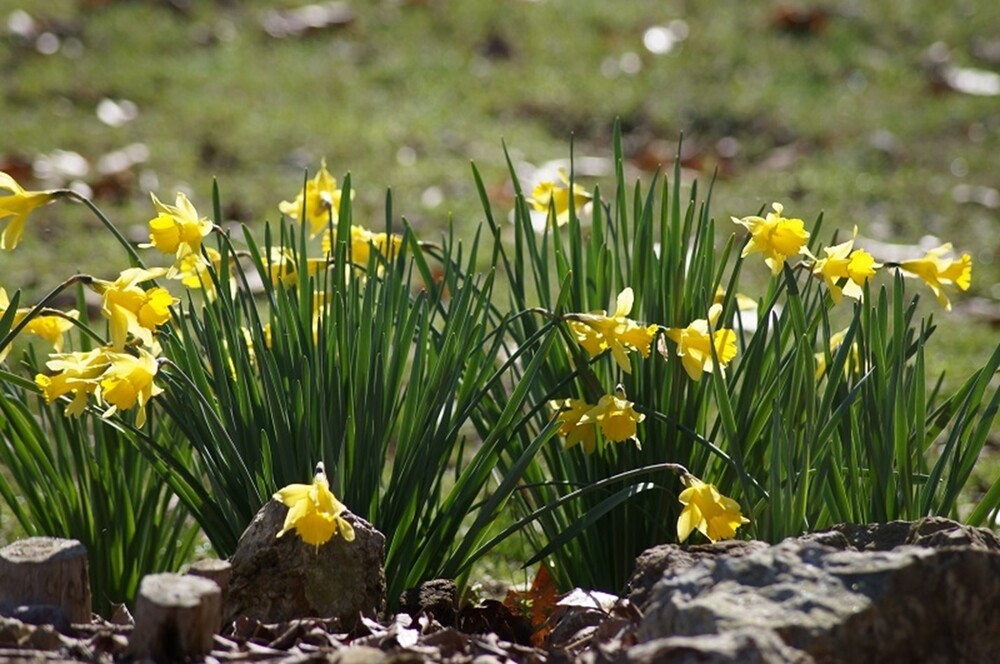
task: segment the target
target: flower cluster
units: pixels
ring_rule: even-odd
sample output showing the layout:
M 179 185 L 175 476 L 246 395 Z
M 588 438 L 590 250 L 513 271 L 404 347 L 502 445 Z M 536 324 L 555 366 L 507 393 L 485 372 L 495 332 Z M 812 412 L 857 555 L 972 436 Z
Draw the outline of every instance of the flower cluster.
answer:
M 721 372 L 735 358 L 737 351 L 735 330 L 716 328 L 722 312 L 721 304 L 710 307 L 708 318 L 696 320 L 685 328 L 666 328 L 655 324 L 643 325 L 628 317 L 634 305 L 634 291 L 628 286 L 618 294 L 614 314 L 608 315 L 605 311 L 569 314 L 565 318 L 572 337 L 592 357 L 597 357 L 608 350 L 622 372 L 632 373 L 629 351 L 638 351 L 643 358 L 649 357 L 653 341 L 661 330 L 676 346 L 676 353 L 689 376 L 697 382 L 705 372 L 712 373 L 717 366 Z M 562 423 L 559 433 L 566 438 L 566 449 L 581 442 L 587 455 L 597 449 L 595 424 L 599 424 L 605 438 L 618 442 L 631 439 L 637 442 L 636 425 L 644 419 L 622 395 L 605 395 L 596 406 L 579 399 L 556 400 L 549 403 Z M 665 360 L 669 358 L 669 351 L 662 336 L 657 348 Z
M 733 217 L 733 222 L 743 226 L 750 231 L 750 238 L 742 252 L 742 257 L 761 252 L 773 275 L 777 275 L 790 257 L 802 254 L 806 257 L 805 265 L 826 284 L 834 304 L 840 304 L 844 295 L 857 300 L 862 300 L 864 286 L 883 266 L 866 250 L 853 248 L 859 231 L 855 225 L 851 240 L 823 249 L 824 256 L 819 258 L 812 254 L 806 245 L 810 236 L 800 218 L 783 218 L 784 208 L 782 204 L 775 202 L 766 217 L 750 216 L 740 219 Z M 931 288 L 942 307 L 950 311 L 951 303 L 944 291 L 944 286 L 954 286 L 963 291 L 971 286 L 971 257 L 967 252 L 956 259 L 945 258 L 952 250 L 952 244 L 946 243 L 926 253 L 923 258 L 906 260 L 891 265 L 901 270 L 905 276 L 920 278 Z
M 656 325 L 644 326 L 627 317 L 633 307 L 634 295 L 632 288 L 625 288 L 617 297 L 615 312 L 609 317 L 605 311 L 582 314 L 574 314 L 567 324 L 573 336 L 592 357 L 596 357 L 605 351 L 610 350 L 616 362 L 624 372 L 631 373 L 631 366 L 628 356 L 628 351 L 637 349 L 643 357 L 649 357 L 651 344 L 658 328 Z
M 97 401 L 106 407 L 103 416 L 108 417 L 117 412 L 137 407 L 136 425 L 142 427 L 146 421 L 145 406 L 152 397 L 163 391 L 153 382 L 158 370 L 159 365 L 154 354 L 143 348 L 134 348 L 127 352 L 119 352 L 108 346 L 89 351 L 52 354 L 46 365 L 54 374 L 38 374 L 34 380 L 49 404 L 63 396 L 73 396 L 65 411 L 66 415 L 77 416 L 83 412 L 89 395 L 94 395 Z
M 637 424 L 643 421 L 646 416 L 635 411 L 633 403 L 625 399 L 624 392 L 619 388 L 616 394 L 607 394 L 601 397 L 597 404 L 592 404 L 580 399 L 553 400 L 549 402 L 549 407 L 555 410 L 561 423 L 559 434 L 565 437 L 565 448 L 569 449 L 577 444 L 581 444 L 586 454 L 591 454 L 597 449 L 597 427 L 606 439 L 613 442 L 634 441 L 638 446 L 639 442 L 636 436 Z

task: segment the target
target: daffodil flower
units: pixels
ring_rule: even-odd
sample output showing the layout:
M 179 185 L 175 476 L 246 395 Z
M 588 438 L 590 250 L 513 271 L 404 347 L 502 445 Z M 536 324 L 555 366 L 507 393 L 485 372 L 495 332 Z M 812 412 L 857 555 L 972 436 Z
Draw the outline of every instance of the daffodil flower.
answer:
M 876 262 L 871 254 L 862 249 L 852 249 L 858 233 L 855 225 L 852 238 L 847 241 L 831 247 L 824 248 L 825 258 L 814 258 L 813 273 L 823 278 L 835 304 L 840 304 L 844 295 L 860 301 L 863 296 L 863 286 L 876 272 L 882 265 Z M 839 284 L 844 280 L 843 287 Z
M 633 306 L 634 294 L 631 288 L 627 287 L 617 297 L 615 312 L 609 317 L 605 311 L 582 314 L 572 314 L 568 326 L 575 339 L 592 358 L 609 349 L 616 362 L 624 372 L 631 373 L 631 365 L 628 355 L 628 350 L 638 350 L 643 357 L 648 357 L 653 339 L 658 329 L 657 325 L 644 326 L 627 317 Z
M 72 319 L 76 319 L 80 313 L 75 310 L 71 310 L 62 316 L 53 314 L 36 315 L 22 327 L 21 333 L 37 336 L 51 343 L 55 352 L 61 352 L 63 347 L 63 334 L 73 328 Z M 10 303 L 5 289 L 0 286 L 0 318 L 6 313 Z M 32 312 L 32 308 L 19 308 L 15 313 L 12 326 L 18 325 Z M 0 351 L 0 363 L 4 360 L 10 349 L 10 345 Z
M 95 280 L 91 287 L 103 296 L 102 314 L 108 318 L 112 344 L 115 350 L 123 350 L 129 333 L 141 340 L 148 348 L 153 345 L 152 333 L 157 327 L 166 323 L 171 318 L 170 307 L 178 301 L 165 289 L 158 287 L 144 290 L 139 284 L 165 275 L 167 271 L 163 269 L 130 268 L 123 271 L 115 281 Z
M 337 224 L 342 195 L 342 190 L 337 188 L 337 181 L 326 168 L 326 163 L 324 158 L 320 168 L 312 179 L 306 182 L 305 192 L 298 194 L 294 201 L 284 201 L 279 204 L 279 210 L 286 216 L 297 221 L 302 221 L 300 218 L 304 205 L 306 217 L 310 225 L 310 232 L 313 237 L 322 232 L 328 224 Z
M 146 419 L 145 406 L 151 398 L 161 393 L 162 389 L 153 382 L 158 370 L 157 359 L 148 351 L 139 347 L 136 355 L 108 350 L 105 355 L 109 365 L 101 376 L 98 398 L 109 405 L 102 417 L 109 417 L 117 411 L 138 407 L 136 422 L 137 427 L 144 426 Z
M 350 523 L 340 516 L 347 509 L 336 498 L 330 490 L 324 467 L 321 461 L 317 466 L 313 484 L 291 484 L 281 489 L 272 496 L 289 508 L 282 529 L 276 536 L 281 537 L 292 528 L 306 544 L 313 545 L 317 549 L 338 533 L 348 542 L 355 540 L 355 533 Z
M 854 342 L 851 347 L 850 356 L 844 366 L 844 373 L 849 375 L 854 370 L 860 368 L 860 356 L 858 344 Z M 829 353 L 831 356 L 835 354 L 843 343 L 849 330 L 846 328 L 831 335 L 829 341 Z M 826 352 L 819 352 L 814 355 L 816 367 L 815 379 L 818 380 L 826 373 L 827 367 Z
M 712 542 L 735 537 L 737 527 L 750 522 L 742 516 L 739 504 L 730 498 L 721 495 L 714 485 L 705 483 L 692 475 L 688 474 L 681 477 L 687 488 L 680 493 L 679 500 L 684 506 L 677 523 L 678 542 L 685 542 L 694 530 L 698 530 Z
M 286 288 L 291 288 L 299 284 L 298 262 L 292 250 L 272 247 L 269 258 L 264 258 L 263 263 L 268 272 L 272 284 Z M 327 260 L 323 258 L 306 258 L 307 274 L 312 275 L 318 274 L 327 266 Z
M 95 393 L 100 385 L 101 376 L 110 364 L 103 347 L 86 352 L 54 353 L 46 363 L 46 367 L 54 373 L 53 375 L 38 374 L 35 378 L 35 383 L 41 391 L 47 403 L 51 403 L 65 395 L 72 394 L 73 398 L 65 410 L 66 416 L 79 416 L 86 406 L 89 395 Z
M 569 180 L 564 170 L 559 170 L 560 183 L 549 180 L 539 182 L 534 188 L 531 196 L 528 200 L 532 205 L 535 211 L 547 214 L 548 224 L 554 222 L 562 227 L 569 222 L 571 205 L 573 210 L 578 214 L 584 206 L 592 199 L 592 195 L 574 182 L 571 193 Z
M 769 212 L 765 218 L 750 216 L 740 219 L 732 217 L 732 221 L 747 228 L 751 234 L 751 238 L 742 251 L 742 257 L 759 252 L 764 254 L 766 263 L 770 268 L 773 276 L 779 274 L 787 258 L 801 252 L 810 235 L 804 228 L 804 223 L 801 219 L 783 217 L 783 205 L 776 202 L 772 204 L 774 212 Z
M 395 234 L 391 235 L 384 232 L 375 233 L 358 225 L 352 225 L 350 231 L 350 261 L 360 269 L 366 268 L 370 259 L 372 247 L 387 260 L 391 262 L 399 254 L 402 244 L 402 237 Z M 325 233 L 322 239 L 322 250 L 324 255 L 329 256 L 333 254 L 333 245 L 336 240 L 336 230 Z M 380 263 L 377 267 L 377 273 L 382 275 L 383 267 Z
M 8 173 L 0 171 L 0 191 L 7 191 L 7 195 L 0 196 L 0 219 L 12 217 L 0 236 L 0 249 L 9 251 L 15 249 L 20 240 L 27 217 L 35 209 L 49 203 L 62 194 L 59 190 L 28 191 L 23 188 Z
M 569 449 L 576 445 L 581 443 L 586 454 L 592 454 L 596 448 L 596 423 L 590 422 L 581 424 L 580 419 L 592 409 L 593 405 L 581 399 L 566 399 L 549 401 L 549 407 L 557 412 L 557 418 L 562 422 L 558 433 L 565 438 L 564 449 Z
M 722 312 L 722 305 L 714 304 L 710 307 L 708 318 L 695 320 L 687 328 L 668 328 L 665 335 L 677 345 L 677 355 L 681 357 L 682 364 L 690 377 L 697 382 L 704 372 L 714 372 L 715 362 L 712 355 L 713 344 L 722 372 L 737 354 L 736 335 L 733 329 L 714 329 Z M 710 327 L 716 331 L 710 333 Z M 660 350 L 665 354 L 665 350 Z
M 629 440 L 633 440 L 638 444 L 636 436 L 637 424 L 645 420 L 645 415 L 634 411 L 633 403 L 621 396 L 614 394 L 606 394 L 593 406 L 579 418 L 578 425 L 585 425 L 593 422 L 599 426 L 604 437 L 613 442 L 623 442 Z
M 144 248 L 155 248 L 166 254 L 173 255 L 180 259 L 187 255 L 198 253 L 203 240 L 211 231 L 214 225 L 206 218 L 200 217 L 197 211 L 185 195 L 179 192 L 176 198 L 176 205 L 172 206 L 162 203 L 155 195 L 151 194 L 153 203 L 159 214 L 149 222 L 150 243 L 139 245 Z
M 187 289 L 204 289 L 206 298 L 213 302 L 217 294 L 216 289 L 209 270 L 210 265 L 218 275 L 221 269 L 222 257 L 219 251 L 208 247 L 204 247 L 207 258 L 200 253 L 189 253 L 178 260 L 170 269 L 166 275 L 168 279 L 180 280 Z M 235 292 L 236 284 L 230 273 L 229 280 L 229 286 L 230 292 Z
M 927 252 L 923 258 L 903 261 L 898 264 L 905 276 L 915 276 L 923 280 L 932 290 L 943 308 L 947 311 L 951 311 L 951 303 L 944 291 L 944 285 L 955 285 L 961 290 L 967 290 L 971 284 L 972 261 L 969 253 L 964 253 L 957 259 L 947 259 L 943 257 L 952 252 L 952 243 L 947 243 Z

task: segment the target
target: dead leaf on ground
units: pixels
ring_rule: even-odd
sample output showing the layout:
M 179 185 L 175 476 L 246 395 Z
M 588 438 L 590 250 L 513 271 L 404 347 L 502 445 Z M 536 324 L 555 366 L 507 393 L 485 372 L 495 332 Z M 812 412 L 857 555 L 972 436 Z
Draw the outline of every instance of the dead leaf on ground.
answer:
M 346 2 L 335 1 L 321 4 L 312 4 L 294 9 L 269 11 L 261 18 L 261 25 L 268 35 L 277 39 L 296 38 L 315 35 L 348 26 L 357 18 Z

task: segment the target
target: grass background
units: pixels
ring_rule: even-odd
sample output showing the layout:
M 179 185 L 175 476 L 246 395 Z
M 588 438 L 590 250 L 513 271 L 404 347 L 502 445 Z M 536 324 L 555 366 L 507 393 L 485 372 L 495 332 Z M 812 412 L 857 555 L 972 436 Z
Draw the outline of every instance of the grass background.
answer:
M 131 238 L 145 240 L 144 225 L 153 215 L 148 190 L 171 202 L 175 191 L 186 190 L 203 213 L 209 210 L 212 177 L 219 179 L 227 217 L 260 229 L 301 186 L 303 173 L 325 157 L 332 173 L 353 173 L 356 219 L 381 228 L 386 187 L 393 188 L 395 209 L 429 238 L 452 222 L 467 237 L 483 219 L 468 166 L 471 158 L 481 169 L 499 211 L 513 204 L 500 141 L 525 168 L 568 157 L 571 139 L 578 157 L 599 157 L 580 166 L 582 184 L 606 183 L 612 123 L 621 117 L 630 166 L 637 177 L 673 160 L 679 134 L 684 134 L 683 164 L 703 181 L 719 169 L 712 207 L 716 219 L 752 214 L 775 199 L 809 222 L 824 210 L 827 232 L 858 225 L 863 238 L 910 244 L 931 233 L 974 255 L 973 287 L 945 316 L 924 288 L 925 309 L 941 323 L 927 369 L 959 379 L 978 367 L 997 343 L 1000 269 L 1000 97 L 965 94 L 942 86 L 932 63 L 999 71 L 1000 4 L 991 0 L 791 3 L 740 0 L 611 2 L 601 0 L 403 1 L 351 0 L 343 4 L 351 18 L 346 24 L 297 37 L 274 38 L 263 28 L 270 12 L 302 6 L 304 0 L 0 0 L 0 165 L 31 189 L 57 185 L 32 176 L 39 159 L 62 149 L 80 154 L 91 167 L 77 178 L 92 188 L 98 203 Z M 57 204 L 34 213 L 19 250 L 0 256 L 0 285 L 38 296 L 74 270 L 112 277 L 126 262 L 121 250 L 85 210 Z M 97 172 L 100 157 L 134 144 L 145 146 L 146 160 L 113 176 Z M 95 111 L 103 99 L 130 100 L 138 113 L 119 127 L 102 122 Z M 643 41 L 666 30 L 677 41 L 667 53 L 655 53 Z M 995 455 L 984 464 L 985 479 L 1000 473 Z M 789 20 L 789 9 L 813 14 L 812 21 Z

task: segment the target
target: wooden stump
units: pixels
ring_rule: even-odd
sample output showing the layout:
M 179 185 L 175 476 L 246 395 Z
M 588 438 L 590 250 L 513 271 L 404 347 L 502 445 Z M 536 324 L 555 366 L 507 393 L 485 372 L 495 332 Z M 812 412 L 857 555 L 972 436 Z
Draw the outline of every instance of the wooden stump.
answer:
M 232 566 L 228 561 L 217 559 L 202 559 L 191 564 L 186 574 L 213 580 L 219 587 L 223 597 L 223 605 L 225 602 L 225 596 L 228 589 L 232 573 Z
M 208 654 L 212 649 L 214 636 L 221 627 L 222 602 L 220 588 L 214 581 L 196 576 L 165 573 L 148 575 L 142 580 L 136 602 L 135 627 L 129 640 L 129 652 L 130 656 L 151 658 L 155 661 L 179 661 Z
M 0 549 L 0 604 L 12 607 L 22 606 L 53 605 L 61 608 L 71 623 L 90 623 L 92 618 L 92 605 L 86 549 L 79 541 L 47 537 L 33 537 L 15 542 Z

